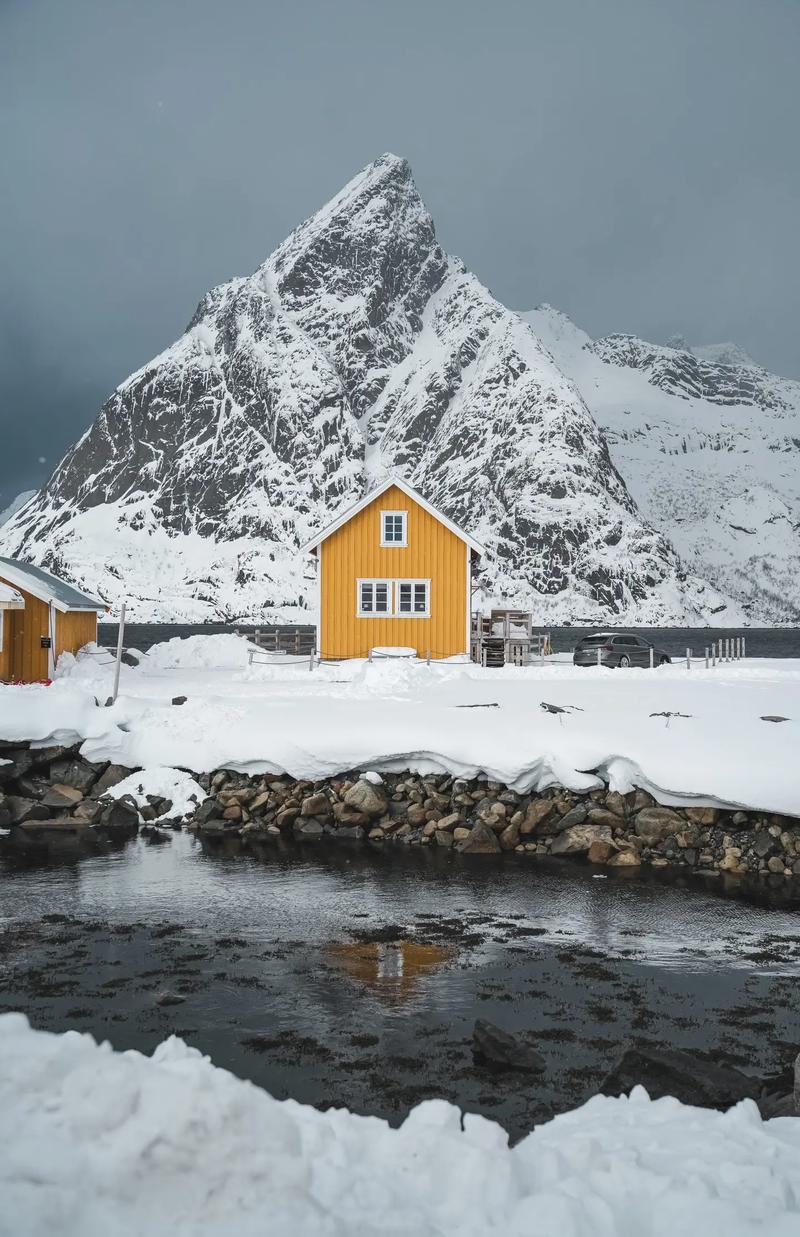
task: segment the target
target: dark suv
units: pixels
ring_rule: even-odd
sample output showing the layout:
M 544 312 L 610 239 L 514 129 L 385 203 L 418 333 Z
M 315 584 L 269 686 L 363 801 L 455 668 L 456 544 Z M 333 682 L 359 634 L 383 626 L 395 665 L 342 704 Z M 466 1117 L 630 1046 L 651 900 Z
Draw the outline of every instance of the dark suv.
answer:
M 598 664 L 598 652 L 601 665 L 611 667 L 650 666 L 650 652 L 653 651 L 653 664 L 657 666 L 669 663 L 671 659 L 666 652 L 653 646 L 647 641 L 633 633 L 598 633 L 584 638 L 577 643 L 573 655 L 573 661 L 575 665 L 589 666 Z

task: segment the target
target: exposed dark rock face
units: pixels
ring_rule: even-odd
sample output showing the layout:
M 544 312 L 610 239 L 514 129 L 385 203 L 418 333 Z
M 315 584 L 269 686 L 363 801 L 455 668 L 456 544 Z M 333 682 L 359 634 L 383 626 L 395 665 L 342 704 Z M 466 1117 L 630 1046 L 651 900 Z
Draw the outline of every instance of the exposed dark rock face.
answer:
M 790 389 L 793 384 L 784 381 L 758 367 L 711 362 L 698 357 L 687 347 L 679 348 L 651 344 L 633 335 L 613 334 L 590 344 L 591 350 L 604 361 L 645 371 L 651 384 L 685 399 L 695 398 L 721 405 L 746 405 L 771 410 L 792 408 Z
M 112 602 L 128 598 L 130 618 L 158 620 L 298 617 L 313 595 L 311 568 L 299 553 L 300 542 L 392 469 L 488 546 L 483 578 L 488 593 L 536 609 L 543 621 L 587 616 L 657 623 L 703 618 L 720 602 L 719 595 L 685 574 L 668 540 L 644 521 L 612 462 L 602 433 L 574 385 L 568 381 L 527 324 L 496 301 L 460 261 L 443 252 L 405 160 L 387 154 L 363 170 L 337 197 L 294 231 L 255 274 L 216 287 L 203 298 L 182 338 L 119 386 L 39 495 L 2 529 L 2 550 L 43 564 Z

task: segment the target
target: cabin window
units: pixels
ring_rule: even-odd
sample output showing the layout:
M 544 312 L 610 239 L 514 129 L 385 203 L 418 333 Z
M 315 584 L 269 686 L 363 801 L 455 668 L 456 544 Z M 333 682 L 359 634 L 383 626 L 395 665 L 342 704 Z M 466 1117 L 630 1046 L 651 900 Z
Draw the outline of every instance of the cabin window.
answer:
M 357 586 L 358 617 L 385 616 L 391 614 L 391 580 L 368 580 L 360 579 Z
M 405 547 L 407 543 L 407 511 L 381 511 L 381 547 Z
M 401 616 L 418 617 L 430 617 L 430 580 L 398 580 L 396 584 L 396 613 Z

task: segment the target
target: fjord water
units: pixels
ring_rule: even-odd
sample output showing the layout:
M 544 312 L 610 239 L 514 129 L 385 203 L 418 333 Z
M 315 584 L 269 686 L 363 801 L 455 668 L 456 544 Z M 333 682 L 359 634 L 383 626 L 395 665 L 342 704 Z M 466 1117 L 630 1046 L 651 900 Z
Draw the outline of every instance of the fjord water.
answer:
M 437 1095 L 498 1120 L 513 1133 L 589 1097 L 627 1044 L 712 1051 L 718 1059 L 764 1075 L 780 1071 L 800 1048 L 800 894 L 782 878 L 756 887 L 748 898 L 735 883 L 678 879 L 655 873 L 609 878 L 579 864 L 499 862 L 420 851 L 401 854 L 312 846 L 267 851 L 259 858 L 207 850 L 189 834 L 171 833 L 158 845 L 141 838 L 118 851 L 70 863 L 22 868 L 0 858 L 0 1010 L 22 1009 L 37 1028 L 87 1031 L 119 1048 L 151 1049 L 174 1032 L 237 1074 L 258 1082 L 276 1095 L 400 1120 L 413 1103 Z M 545 1075 L 495 1074 L 473 1062 L 470 1035 L 478 1017 L 528 1037 L 548 1062 Z
M 705 647 L 729 637 L 745 635 L 747 655 L 752 657 L 787 658 L 800 657 L 800 627 L 767 628 L 668 628 L 636 627 L 636 632 L 674 657 L 684 656 L 687 648 L 701 656 Z M 154 644 L 176 637 L 184 638 L 193 635 L 207 635 L 237 631 L 250 635 L 256 627 L 251 623 L 161 624 L 128 623 L 126 627 L 126 645 L 145 651 Z M 534 628 L 534 633 L 550 634 L 553 652 L 570 652 L 580 639 L 597 631 L 624 631 L 632 628 L 604 626 L 596 627 L 571 626 L 567 627 Z M 118 625 L 110 623 L 100 623 L 98 642 L 111 646 L 117 642 Z M 263 631 L 275 630 L 275 624 L 264 623 L 259 628 Z M 304 625 L 300 630 L 313 631 L 313 625 Z M 294 630 L 294 625 L 283 625 L 285 629 Z

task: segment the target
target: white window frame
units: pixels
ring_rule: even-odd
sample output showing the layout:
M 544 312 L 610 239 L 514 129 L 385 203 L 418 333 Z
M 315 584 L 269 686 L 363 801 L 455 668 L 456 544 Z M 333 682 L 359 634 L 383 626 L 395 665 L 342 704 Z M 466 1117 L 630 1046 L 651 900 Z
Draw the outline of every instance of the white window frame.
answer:
M 356 613 L 358 618 L 389 618 L 393 616 L 393 580 L 384 578 L 358 578 L 356 582 L 357 593 L 356 598 Z M 388 610 L 382 611 L 370 610 L 366 611 L 362 609 L 362 585 L 373 585 L 373 604 L 375 596 L 374 586 L 384 584 L 387 589 L 387 600 Z
M 431 618 L 431 582 L 430 578 L 425 579 L 419 578 L 417 579 L 398 579 L 394 581 L 395 589 L 394 616 L 398 618 L 422 619 Z M 410 585 L 412 589 L 412 607 L 414 603 L 414 586 L 424 585 L 426 592 L 426 607 L 424 612 L 414 610 L 408 611 L 400 611 L 400 585 Z
M 408 512 L 404 510 L 380 510 L 380 544 L 381 548 L 407 548 L 408 544 Z M 385 535 L 385 521 L 386 517 L 400 517 L 402 521 L 403 536 L 401 541 L 387 541 Z

